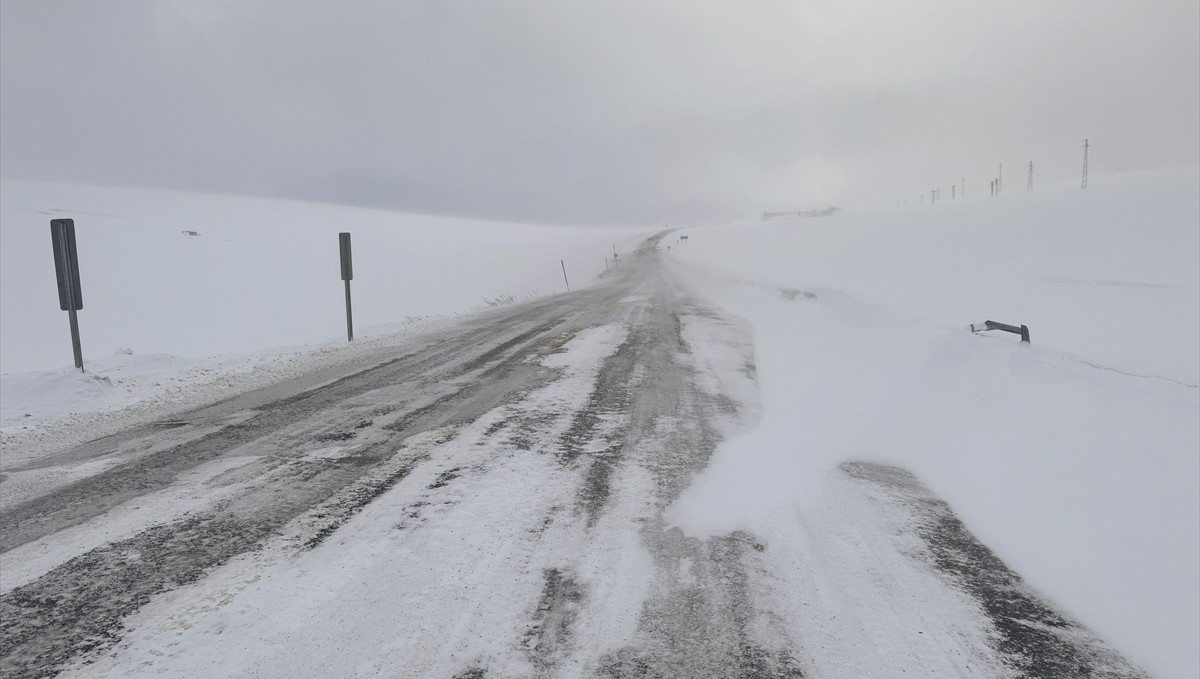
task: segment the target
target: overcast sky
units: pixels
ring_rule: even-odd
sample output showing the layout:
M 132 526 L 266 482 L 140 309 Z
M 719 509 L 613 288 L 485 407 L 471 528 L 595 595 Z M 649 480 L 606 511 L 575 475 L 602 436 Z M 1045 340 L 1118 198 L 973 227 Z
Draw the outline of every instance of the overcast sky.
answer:
M 1083 137 L 1091 138 L 1093 174 L 1200 163 L 1200 4 L 1195 0 L 680 0 L 674 1 L 234 0 L 1 0 L 0 5 L 0 176 L 6 180 L 47 180 L 231 192 L 523 221 L 601 224 L 649 224 L 723 221 L 768 210 L 886 205 L 966 178 L 966 191 L 984 192 L 1000 161 L 1014 185 L 1024 185 L 1023 168 L 1033 159 L 1039 182 L 1078 176 Z

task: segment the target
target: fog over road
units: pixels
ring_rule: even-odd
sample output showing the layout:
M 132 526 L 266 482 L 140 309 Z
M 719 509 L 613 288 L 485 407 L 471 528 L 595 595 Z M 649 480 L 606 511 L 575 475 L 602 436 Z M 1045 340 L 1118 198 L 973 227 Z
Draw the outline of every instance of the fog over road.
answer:
M 1053 607 L 973 537 L 947 506 L 902 468 L 848 461 L 822 504 L 791 516 L 786 539 L 745 530 L 710 537 L 688 536 L 663 516 L 725 439 L 754 427 L 757 410 L 753 337 L 740 321 L 702 303 L 673 281 L 658 235 L 597 286 L 469 317 L 452 329 L 384 349 L 358 364 L 318 373 L 69 449 L 4 473 L 0 522 L 0 672 L 5 678 L 49 675 L 546 677 L 1144 676 L 1101 640 Z

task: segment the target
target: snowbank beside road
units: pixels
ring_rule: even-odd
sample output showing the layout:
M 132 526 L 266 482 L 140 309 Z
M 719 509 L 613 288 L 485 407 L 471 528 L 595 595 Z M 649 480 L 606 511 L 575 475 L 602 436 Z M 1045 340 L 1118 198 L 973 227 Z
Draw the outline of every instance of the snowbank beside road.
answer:
M 5 183 L 0 191 L 0 428 L 5 438 L 5 467 L 45 451 L 329 366 L 357 360 L 437 323 L 431 316 L 455 314 L 564 290 L 562 259 L 574 289 L 595 283 L 614 247 L 626 252 L 640 241 L 643 230 L 561 227 L 497 223 L 268 199 L 91 186 Z M 85 307 L 79 316 L 87 375 L 72 369 L 66 315 L 59 310 L 48 232 L 50 218 L 75 218 Z M 337 232 L 352 232 L 355 279 L 352 283 L 356 341 L 352 347 L 344 342 L 344 300 L 339 268 Z
M 106 357 L 126 346 L 139 355 L 164 353 L 188 357 L 251 352 L 272 347 L 301 345 L 344 337 L 344 301 L 339 269 L 337 232 L 352 232 L 355 278 L 352 284 L 355 322 L 359 328 L 400 322 L 406 318 L 467 311 L 504 296 L 523 297 L 564 291 L 562 259 L 574 289 L 590 284 L 605 270 L 605 257 L 634 245 L 646 229 L 567 228 L 440 217 L 292 201 L 120 188 L 6 182 L 0 191 L 0 371 L 7 374 L 49 369 L 72 364 L 66 315 L 59 311 L 49 236 L 50 218 L 74 218 L 76 225 L 84 303 L 80 321 L 85 361 Z
M 1200 219 L 1200 180 L 1195 170 L 1109 178 L 1086 191 L 1015 194 L 884 213 L 689 230 L 689 242 L 666 253 L 694 289 L 753 324 L 764 414 L 759 428 L 720 447 L 709 467 L 671 512 L 687 531 L 705 535 L 746 527 L 767 537 L 785 531 L 797 508 L 818 505 L 838 462 L 862 459 L 909 467 L 959 512 L 972 530 L 1029 581 L 1159 677 L 1192 677 L 1200 671 L 1195 641 L 1200 635 Z M 1031 326 L 1032 347 L 1007 334 L 971 335 L 966 326 L 985 319 Z
M 420 334 L 453 323 L 452 319 L 428 319 L 367 330 L 351 345 L 339 341 L 245 353 L 188 358 L 162 354 L 139 356 L 126 348 L 109 357 L 88 361 L 86 374 L 72 367 L 3 375 L 0 379 L 0 436 L 4 446 L 0 469 L 9 469 L 65 446 L 76 444 L 256 389 L 318 371 L 369 361 Z M 4 497 L 0 499 L 0 509 L 14 498 Z

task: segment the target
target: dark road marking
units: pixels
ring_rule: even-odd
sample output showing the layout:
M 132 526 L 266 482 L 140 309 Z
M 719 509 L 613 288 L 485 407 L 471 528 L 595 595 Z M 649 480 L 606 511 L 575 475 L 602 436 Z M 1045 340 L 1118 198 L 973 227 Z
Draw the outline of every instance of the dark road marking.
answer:
M 935 567 L 960 589 L 976 600 L 998 632 L 990 641 L 1009 665 L 1023 676 L 1051 679 L 1119 678 L 1144 679 L 1147 675 L 1132 665 L 1089 630 L 1056 610 L 972 534 L 944 501 L 938 498 L 908 471 L 888 465 L 854 462 L 841 465 L 843 471 L 854 478 L 871 483 L 885 490 L 908 510 L 919 523 L 918 533 L 926 545 Z

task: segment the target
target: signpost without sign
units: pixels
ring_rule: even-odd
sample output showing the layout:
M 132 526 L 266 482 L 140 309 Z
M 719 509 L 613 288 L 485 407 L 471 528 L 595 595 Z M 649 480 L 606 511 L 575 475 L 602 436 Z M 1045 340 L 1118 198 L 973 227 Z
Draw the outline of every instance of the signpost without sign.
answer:
M 77 315 L 77 311 L 83 309 L 75 233 L 73 219 L 53 219 L 51 223 L 52 242 L 60 305 L 60 309 L 68 312 L 75 366 L 83 371 L 83 362 Z
M 340 232 L 339 237 L 341 272 L 341 277 L 344 282 L 346 311 L 347 338 L 349 342 L 353 340 L 353 331 L 351 297 L 350 281 L 353 279 L 351 245 L 351 234 L 347 232 Z

